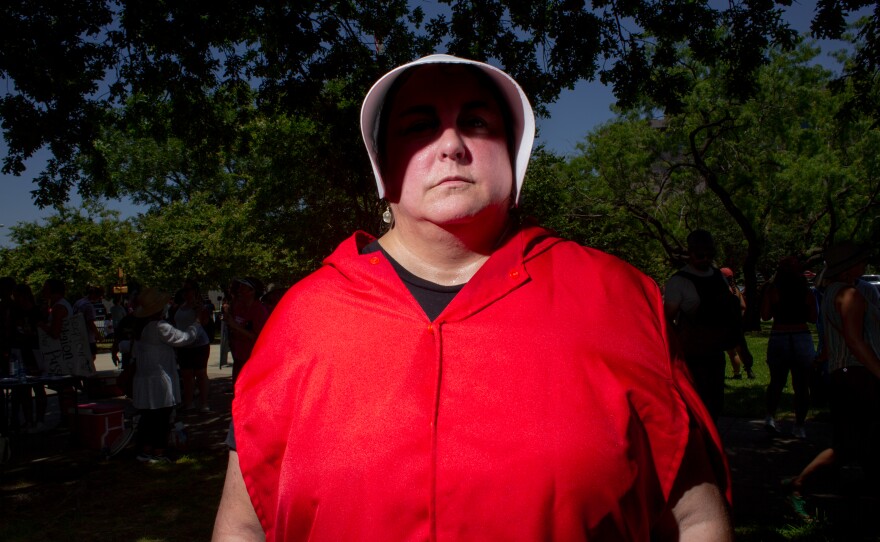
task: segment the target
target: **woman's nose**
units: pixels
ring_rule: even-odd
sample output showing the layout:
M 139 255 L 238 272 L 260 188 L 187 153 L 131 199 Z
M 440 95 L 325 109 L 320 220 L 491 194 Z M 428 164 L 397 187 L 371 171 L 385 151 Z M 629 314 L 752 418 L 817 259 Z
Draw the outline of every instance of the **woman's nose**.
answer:
M 449 158 L 455 160 L 461 160 L 465 155 L 465 145 L 460 133 L 456 128 L 451 127 L 444 130 L 441 134 L 438 143 L 439 151 L 442 158 Z

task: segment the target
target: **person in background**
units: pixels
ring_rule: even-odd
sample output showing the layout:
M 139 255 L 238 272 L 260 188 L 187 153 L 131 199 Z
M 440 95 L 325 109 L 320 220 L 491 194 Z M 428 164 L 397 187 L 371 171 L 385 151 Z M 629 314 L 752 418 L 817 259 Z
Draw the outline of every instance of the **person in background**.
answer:
M 42 290 L 42 296 L 46 300 L 48 307 L 48 321 L 39 326 L 52 338 L 59 341 L 64 320 L 73 315 L 73 309 L 70 303 L 65 299 L 66 286 L 60 279 L 47 279 L 44 283 Z
M 134 316 L 133 311 L 128 311 L 114 327 L 114 331 L 113 342 L 111 348 L 111 358 L 115 366 L 123 370 L 132 362 L 131 343 L 134 339 L 136 331 L 138 319 Z
M 878 310 L 880 310 L 880 290 L 874 285 L 860 278 L 856 280 L 855 287 L 863 296 L 868 304 Z
M 790 256 L 781 260 L 776 272 L 764 289 L 761 310 L 761 320 L 773 320 L 767 348 L 767 361 L 770 372 L 770 380 L 766 393 L 766 409 L 765 428 L 775 435 L 778 431 L 775 416 L 789 373 L 791 374 L 795 405 L 795 424 L 791 434 L 802 439 L 806 437 L 804 425 L 809 408 L 809 379 L 811 367 L 817 357 L 809 325 L 817 322 L 816 300 L 803 273 L 803 269 L 797 256 Z
M 286 292 L 287 288 L 271 285 L 270 286 L 267 291 L 260 299 L 266 308 L 269 314 L 271 314 Z
M 742 370 L 744 369 L 749 379 L 755 379 L 753 368 L 754 360 L 746 341 L 743 327 L 740 330 L 740 336 L 735 347 L 730 349 L 726 352 L 730 360 L 733 371 L 733 378 L 738 380 L 742 378 Z M 741 314 L 744 318 L 746 309 L 746 301 L 736 282 L 733 271 L 728 266 L 720 269 L 723 276 L 727 281 L 731 293 L 738 298 Z
M 693 378 L 695 388 L 716 421 L 723 411 L 725 367 L 725 353 L 736 346 L 742 337 L 742 314 L 739 300 L 731 294 L 728 283 L 713 263 L 716 253 L 714 239 L 708 231 L 697 228 L 687 236 L 688 264 L 668 279 L 664 292 L 664 310 L 675 339 L 676 348 L 681 354 Z
M 114 334 L 119 327 L 121 321 L 129 312 L 123 303 L 121 294 L 115 294 L 112 299 L 112 305 L 109 312 L 112 324 L 112 329 L 114 330 Z
M 727 476 L 712 420 L 688 382 L 684 366 L 669 354 L 660 293 L 653 281 L 615 257 L 557 238 L 552 232 L 519 219 L 515 211 L 534 139 L 534 116 L 524 92 L 510 76 L 488 64 L 437 54 L 393 70 L 375 84 L 363 102 L 361 127 L 391 229 L 378 239 L 358 231 L 325 260 L 323 267 L 291 288 L 273 312 L 237 382 L 233 410 L 235 438 L 213 540 L 508 540 L 732 540 L 730 522 L 722 488 Z
M 139 319 L 133 348 L 137 366 L 133 381 L 133 393 L 132 404 L 141 414 L 136 439 L 139 452 L 137 458 L 140 462 L 157 463 L 167 463 L 171 461 L 165 454 L 171 428 L 171 417 L 174 407 L 180 404 L 181 395 L 174 348 L 193 344 L 202 336 L 201 323 L 210 317 L 204 310 L 186 330 L 179 330 L 163 319 L 171 296 L 155 288 L 147 288 L 141 291 L 134 314 Z
M 228 314 L 231 298 L 231 285 L 218 300 L 220 303 L 221 308 L 217 317 L 217 324 L 220 330 L 220 350 L 218 367 L 222 369 L 225 366 L 229 365 L 228 361 L 229 353 L 229 330 L 224 315 Z
M 0 364 L 0 375 L 7 376 L 14 376 L 8 368 L 10 366 L 11 344 L 14 331 L 13 322 L 14 301 L 12 295 L 16 282 L 14 278 L 10 277 L 0 277 Z M 4 433 L 10 428 L 8 427 L 10 415 L 7 411 L 7 402 L 4 400 L 0 402 L 0 433 Z
M 235 278 L 230 286 L 231 300 L 224 313 L 224 317 L 229 335 L 229 342 L 230 352 L 233 358 L 233 381 L 236 381 L 242 368 L 249 358 L 255 343 L 268 318 L 269 312 L 259 299 L 263 292 L 263 285 L 259 280 L 253 277 Z
M 73 307 L 65 297 L 66 293 L 66 284 L 59 279 L 51 278 L 45 281 L 42 287 L 42 297 L 46 301 L 48 309 L 48 317 L 46 322 L 42 322 L 37 326 L 54 340 L 60 340 L 63 325 L 65 320 L 73 315 Z M 49 388 L 57 392 L 60 409 L 62 413 L 60 424 L 63 425 L 67 423 L 67 407 L 73 405 L 77 395 L 76 388 L 72 386 L 54 387 L 50 385 Z M 53 368 L 49 367 L 50 374 Z
M 869 487 L 875 496 L 880 485 L 880 393 L 880 312 L 870 306 L 855 286 L 858 277 L 864 274 L 868 251 L 849 241 L 827 248 L 825 255 L 826 267 L 823 275 L 829 282 L 824 293 L 821 310 L 825 333 L 825 347 L 831 373 L 831 398 L 832 444 L 816 456 L 799 474 L 788 482 L 791 493 L 789 502 L 798 514 L 808 516 L 802 494 L 815 479 L 817 474 L 854 460 L 860 463 L 866 475 Z
M 0 277 L 0 354 L 2 354 L 3 370 L 8 366 L 8 360 L 10 352 L 12 337 L 14 333 L 13 316 L 15 305 L 13 294 L 16 284 L 15 278 L 10 277 Z
M 28 376 L 38 377 L 45 376 L 48 372 L 48 368 L 44 366 L 38 338 L 38 324 L 47 320 L 44 312 L 37 304 L 30 286 L 26 284 L 17 284 L 12 292 L 15 303 L 13 314 L 14 333 L 13 338 L 13 351 L 23 363 L 25 371 Z M 21 404 L 26 428 L 34 433 L 45 429 L 45 416 L 48 402 L 44 384 L 35 383 L 31 386 L 14 390 L 19 396 L 17 401 Z
M 177 349 L 177 359 L 181 374 L 183 409 L 195 409 L 194 399 L 196 388 L 198 391 L 200 413 L 206 413 L 211 412 L 208 400 L 209 390 L 209 380 L 207 372 L 207 366 L 210 355 L 210 340 L 204 327 L 210 324 L 206 323 L 200 329 L 200 336 L 195 342 Z M 180 330 L 184 330 L 197 320 L 201 312 L 207 312 L 213 316 L 213 311 L 207 307 L 202 298 L 198 283 L 192 279 L 188 279 L 183 283 L 182 292 L 183 302 L 178 307 L 174 315 L 174 325 Z
M 73 314 L 81 313 L 84 317 L 89 346 L 92 356 L 92 361 L 95 361 L 97 354 L 97 340 L 100 334 L 97 328 L 96 321 L 96 314 L 94 304 L 100 302 L 103 296 L 101 288 L 94 286 L 88 286 L 86 290 L 86 295 L 73 304 Z
M 165 317 L 169 322 L 174 322 L 175 316 L 178 309 L 185 302 L 183 289 L 179 289 L 172 295 L 170 303 L 166 310 Z

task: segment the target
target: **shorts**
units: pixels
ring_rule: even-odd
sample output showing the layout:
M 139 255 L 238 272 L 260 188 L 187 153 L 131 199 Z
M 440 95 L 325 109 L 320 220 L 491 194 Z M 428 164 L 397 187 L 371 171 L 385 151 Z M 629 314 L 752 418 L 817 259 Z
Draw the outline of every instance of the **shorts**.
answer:
M 178 365 L 181 370 L 194 370 L 192 371 L 206 370 L 210 354 L 210 343 L 206 345 L 182 348 L 177 348 L 177 357 Z
M 797 332 L 772 332 L 768 341 L 767 354 L 767 362 L 771 370 L 784 368 L 788 369 L 801 370 L 807 369 L 817 357 L 811 334 L 808 330 Z
M 873 464 L 880 450 L 880 381 L 863 366 L 852 366 L 836 370 L 831 374 L 832 394 L 831 399 L 832 435 L 832 448 L 845 459 L 854 459 Z

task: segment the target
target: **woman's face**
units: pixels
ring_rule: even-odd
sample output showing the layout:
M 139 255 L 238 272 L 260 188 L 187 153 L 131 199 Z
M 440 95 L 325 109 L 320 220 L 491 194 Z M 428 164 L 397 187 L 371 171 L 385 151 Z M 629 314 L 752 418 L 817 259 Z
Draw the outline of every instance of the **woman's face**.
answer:
M 441 225 L 468 224 L 479 218 L 506 220 L 513 186 L 513 175 L 502 111 L 493 94 L 472 72 L 461 67 L 429 65 L 416 70 L 400 88 L 391 106 L 386 129 L 387 154 L 382 161 L 388 200 L 394 213 L 396 226 L 413 221 L 426 221 Z
M 234 293 L 235 298 L 239 300 L 245 301 L 249 301 L 254 299 L 255 295 L 255 290 L 245 284 L 239 283 Z

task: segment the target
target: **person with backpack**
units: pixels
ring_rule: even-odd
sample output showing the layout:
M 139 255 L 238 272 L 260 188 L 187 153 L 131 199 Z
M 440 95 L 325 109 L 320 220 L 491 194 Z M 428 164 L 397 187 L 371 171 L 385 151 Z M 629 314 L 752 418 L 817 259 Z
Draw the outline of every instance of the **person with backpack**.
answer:
M 720 270 L 712 264 L 716 253 L 714 239 L 708 231 L 697 228 L 687 236 L 688 254 L 688 264 L 672 276 L 666 284 L 664 294 L 664 310 L 671 329 L 670 337 L 675 348 L 689 369 L 696 389 L 715 421 L 722 414 L 724 394 L 725 352 L 738 344 L 741 327 L 741 311 L 739 299 L 731 294 L 728 284 Z

